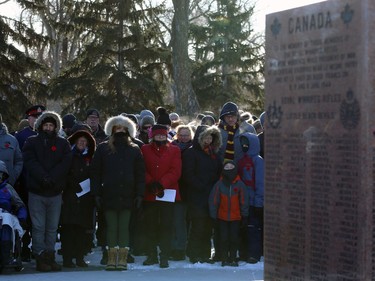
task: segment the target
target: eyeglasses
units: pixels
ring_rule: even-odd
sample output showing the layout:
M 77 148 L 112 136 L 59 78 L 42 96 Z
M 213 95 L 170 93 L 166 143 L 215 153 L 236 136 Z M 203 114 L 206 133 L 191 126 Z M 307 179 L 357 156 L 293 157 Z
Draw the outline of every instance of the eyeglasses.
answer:
M 183 137 L 190 137 L 190 135 L 185 135 L 179 134 L 176 136 Z
M 147 130 L 153 126 L 142 126 L 142 127 L 143 130 Z

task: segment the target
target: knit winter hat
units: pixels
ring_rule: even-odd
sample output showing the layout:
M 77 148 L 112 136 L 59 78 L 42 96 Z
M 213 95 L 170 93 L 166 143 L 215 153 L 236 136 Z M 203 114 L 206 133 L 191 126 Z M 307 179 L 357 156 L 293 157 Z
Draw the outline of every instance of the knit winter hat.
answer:
M 171 125 L 171 121 L 168 114 L 166 109 L 163 107 L 158 107 L 157 110 L 159 116 L 158 117 L 156 121 L 157 124 L 167 125 L 169 126 Z
M 41 127 L 42 126 L 47 123 L 52 123 L 55 127 L 56 129 L 57 124 L 55 119 L 53 117 L 49 117 L 49 116 L 45 118 L 44 118 L 41 123 Z
M 224 120 L 224 116 L 229 115 L 238 115 L 239 113 L 238 107 L 235 103 L 231 102 L 228 102 L 224 104 L 220 113 L 220 119 Z
M 132 120 L 137 126 L 138 124 L 138 120 L 136 116 L 137 115 L 131 114 L 126 114 L 125 116 Z
M 96 116 L 98 119 L 100 116 L 99 111 L 96 109 L 88 109 L 86 113 L 86 120 L 87 118 L 87 117 L 92 116 Z
M 149 125 L 153 126 L 155 123 L 155 119 L 151 116 L 145 116 L 141 119 L 140 123 L 140 127 L 143 127 L 145 125 Z
M 169 119 L 172 121 L 179 121 L 180 117 L 176 112 L 173 112 L 169 114 Z
M 159 124 L 157 124 L 153 126 L 151 130 L 151 136 L 153 137 L 158 134 L 165 135 L 167 136 L 168 134 L 168 130 L 167 126 Z
M 201 121 L 201 125 L 206 125 L 211 126 L 215 124 L 215 120 L 212 116 L 208 115 L 206 115 Z
M 150 110 L 146 109 L 144 111 L 143 109 L 140 113 L 140 119 L 144 118 L 146 116 L 151 116 L 155 121 L 155 117 L 154 115 Z
M 76 121 L 76 117 L 72 114 L 67 114 L 62 117 L 62 126 L 64 129 L 69 128 L 71 129 L 74 125 Z

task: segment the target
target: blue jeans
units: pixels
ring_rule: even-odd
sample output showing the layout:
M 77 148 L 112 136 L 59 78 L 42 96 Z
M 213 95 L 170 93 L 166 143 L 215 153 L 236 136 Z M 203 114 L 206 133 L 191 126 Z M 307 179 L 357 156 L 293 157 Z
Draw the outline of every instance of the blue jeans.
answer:
M 62 194 L 52 197 L 45 197 L 29 192 L 28 205 L 31 219 L 32 223 L 32 248 L 34 254 L 39 254 L 43 251 L 54 251 L 55 247 L 57 232 L 60 216 L 62 200 Z

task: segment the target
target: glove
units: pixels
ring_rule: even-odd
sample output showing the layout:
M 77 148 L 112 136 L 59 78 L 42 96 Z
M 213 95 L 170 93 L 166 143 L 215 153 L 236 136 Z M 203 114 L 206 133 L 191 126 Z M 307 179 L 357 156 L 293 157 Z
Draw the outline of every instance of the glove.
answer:
M 42 185 L 43 189 L 49 189 L 53 188 L 54 184 L 53 180 L 49 177 L 45 177 L 42 182 Z
M 241 219 L 241 223 L 240 227 L 242 228 L 246 228 L 248 225 L 248 217 L 246 216 L 242 216 Z
M 102 208 L 102 198 L 99 196 L 95 196 L 95 205 L 98 210 L 101 210 Z
M 143 200 L 143 197 L 141 196 L 137 196 L 134 200 L 134 205 L 136 209 L 141 209 Z
M 77 193 L 81 192 L 82 190 L 82 188 L 80 184 L 76 184 L 75 186 L 75 190 L 73 190 Z
M 164 195 L 164 189 L 162 185 L 158 182 L 155 182 L 151 184 L 151 189 L 152 193 L 156 195 L 157 197 L 162 198 Z

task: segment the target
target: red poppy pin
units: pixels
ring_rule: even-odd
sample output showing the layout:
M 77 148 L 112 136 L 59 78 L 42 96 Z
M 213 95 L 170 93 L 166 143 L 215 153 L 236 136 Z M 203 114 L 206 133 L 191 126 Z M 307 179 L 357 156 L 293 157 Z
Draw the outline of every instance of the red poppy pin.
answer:
M 55 152 L 57 149 L 58 148 L 54 145 L 51 147 L 51 151 Z
M 85 157 L 84 160 L 87 166 L 90 164 L 90 159 L 91 161 L 90 157 Z
M 8 142 L 6 142 L 4 146 L 5 146 L 6 150 L 7 149 L 10 147 L 10 143 Z
M 237 193 L 238 192 L 238 188 L 234 188 L 234 192 Z

